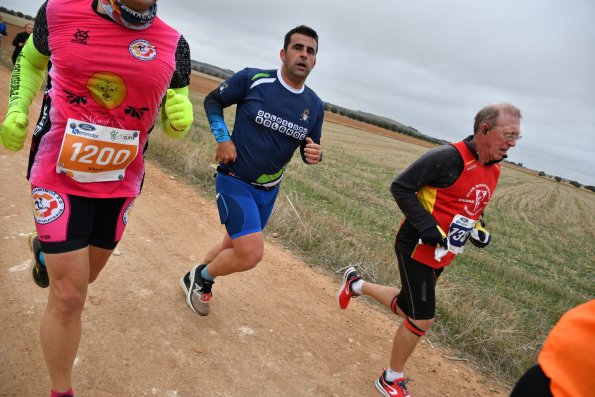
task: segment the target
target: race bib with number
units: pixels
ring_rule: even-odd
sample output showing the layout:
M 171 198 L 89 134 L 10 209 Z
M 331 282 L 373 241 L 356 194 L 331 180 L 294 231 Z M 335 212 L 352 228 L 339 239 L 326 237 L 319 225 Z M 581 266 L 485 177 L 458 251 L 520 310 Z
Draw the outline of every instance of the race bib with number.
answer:
M 134 160 L 138 153 L 139 141 L 139 131 L 127 130 L 87 123 L 69 118 L 63 140 L 56 168 L 56 172 L 66 175 L 79 182 L 87 183 L 92 182 L 116 181 L 124 179 L 125 171 L 129 164 Z
M 459 254 L 464 251 L 464 247 L 466 242 L 469 237 L 470 233 L 474 226 L 476 221 L 472 219 L 457 214 L 453 219 L 449 227 L 448 236 L 447 238 L 448 242 L 448 250 L 455 254 Z

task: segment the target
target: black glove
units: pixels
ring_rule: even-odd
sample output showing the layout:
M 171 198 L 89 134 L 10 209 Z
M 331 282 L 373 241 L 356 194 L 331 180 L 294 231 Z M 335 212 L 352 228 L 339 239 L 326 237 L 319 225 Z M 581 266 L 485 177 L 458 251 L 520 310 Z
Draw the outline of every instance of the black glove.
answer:
M 479 248 L 485 248 L 491 241 L 491 236 L 489 232 L 485 228 L 485 223 L 483 220 L 479 220 L 475 225 L 470 234 L 470 240 L 472 244 Z
M 423 231 L 420 236 L 421 243 L 436 246 L 441 246 L 446 247 L 447 245 L 446 237 L 447 237 L 446 233 L 440 228 L 441 227 L 437 225 Z

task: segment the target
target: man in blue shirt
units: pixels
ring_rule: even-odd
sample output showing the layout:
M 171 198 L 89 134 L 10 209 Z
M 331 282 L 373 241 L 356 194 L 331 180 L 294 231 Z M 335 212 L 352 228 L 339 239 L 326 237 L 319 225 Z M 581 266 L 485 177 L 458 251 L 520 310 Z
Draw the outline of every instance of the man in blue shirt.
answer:
M 313 164 L 320 162 L 322 154 L 320 142 L 324 111 L 323 103 L 315 93 L 305 85 L 305 80 L 315 65 L 318 46 L 318 35 L 313 29 L 302 25 L 291 30 L 285 35 L 284 46 L 280 53 L 282 64 L 280 70 L 266 70 L 247 68 L 233 75 L 205 98 L 204 105 L 211 129 L 217 141 L 215 159 L 218 163 L 216 179 L 217 202 L 221 223 L 225 225 L 226 232 L 221 242 L 213 247 L 205 256 L 202 264 L 196 265 L 180 279 L 180 285 L 186 296 L 186 303 L 197 314 L 208 315 L 212 286 L 216 277 L 253 269 L 263 257 L 264 247 L 263 230 L 271 214 L 285 169 L 298 146 L 304 163 Z M 223 118 L 223 108 L 237 103 L 236 116 L 233 133 L 229 133 Z

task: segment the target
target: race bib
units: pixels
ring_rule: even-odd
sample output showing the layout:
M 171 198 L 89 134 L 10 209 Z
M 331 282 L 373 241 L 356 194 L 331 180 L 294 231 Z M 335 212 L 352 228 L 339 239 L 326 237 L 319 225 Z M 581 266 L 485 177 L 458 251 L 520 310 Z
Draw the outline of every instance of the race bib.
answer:
M 448 242 L 448 250 L 455 254 L 459 254 L 463 252 L 465 244 L 474 226 L 476 221 L 472 219 L 457 214 L 453 219 L 450 225 L 447 238 Z
M 87 123 L 69 118 L 67 124 L 56 168 L 56 172 L 66 175 L 79 182 L 85 183 L 94 182 L 115 181 L 124 179 L 125 170 L 138 154 L 139 138 L 139 131 L 127 130 Z

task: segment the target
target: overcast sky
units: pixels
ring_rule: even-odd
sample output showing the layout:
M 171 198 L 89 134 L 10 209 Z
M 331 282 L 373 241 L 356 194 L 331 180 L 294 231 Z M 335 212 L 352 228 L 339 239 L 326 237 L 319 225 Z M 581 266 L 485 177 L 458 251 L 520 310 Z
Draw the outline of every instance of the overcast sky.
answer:
M 181 32 L 190 43 L 192 59 L 237 71 L 245 67 L 276 68 L 280 65 L 279 54 L 285 32 L 297 25 L 306 23 L 319 33 L 319 49 L 317 65 L 306 83 L 324 100 L 340 106 L 386 116 L 417 129 L 424 134 L 451 141 L 458 140 L 471 133 L 475 112 L 488 103 L 509 102 L 519 107 L 523 113 L 521 128 L 523 137 L 509 153 L 509 159 L 530 168 L 590 185 L 595 185 L 595 11 L 595 0 L 449 0 L 400 1 L 396 0 L 305 0 L 297 2 L 266 0 L 255 2 L 240 0 L 159 0 L 159 16 Z M 0 5 L 34 16 L 42 0 L 0 0 Z

